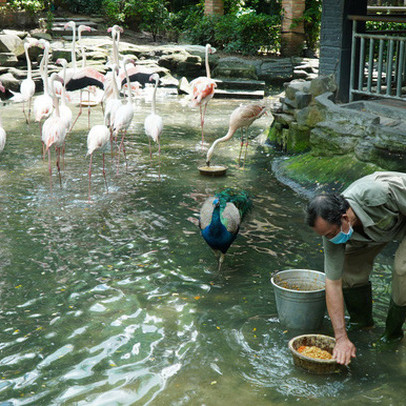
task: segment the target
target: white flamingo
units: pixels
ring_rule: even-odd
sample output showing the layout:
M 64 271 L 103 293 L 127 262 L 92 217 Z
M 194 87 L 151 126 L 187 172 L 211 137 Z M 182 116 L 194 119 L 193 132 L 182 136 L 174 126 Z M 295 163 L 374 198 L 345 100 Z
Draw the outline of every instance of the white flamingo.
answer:
M 37 96 L 34 100 L 33 110 L 34 112 L 35 121 L 39 123 L 40 134 L 42 134 L 41 124 L 41 120 L 47 118 L 51 113 L 53 109 L 53 102 L 52 98 L 49 93 L 48 70 L 48 63 L 49 49 L 50 45 L 48 41 L 42 39 L 38 41 L 44 48 L 44 53 L 40 65 L 40 73 L 42 78 L 44 91 L 42 95 Z M 43 156 L 45 153 L 45 147 L 43 144 Z
M 105 172 L 105 152 L 109 146 L 110 136 L 110 131 L 106 125 L 94 125 L 90 130 L 88 134 L 87 141 L 87 149 L 88 147 L 87 155 L 90 155 L 89 172 L 88 170 L 89 178 L 89 182 L 88 195 L 89 203 L 91 200 L 91 175 L 92 159 L 94 151 L 98 149 L 102 150 L 103 162 L 103 174 L 105 182 L 106 190 L 108 193 L 108 189 Z
M 110 134 L 111 144 L 111 152 L 113 156 L 113 129 L 116 113 L 118 109 L 122 106 L 122 101 L 120 98 L 119 91 L 117 85 L 118 66 L 115 64 L 113 64 L 113 69 L 111 73 L 111 80 L 113 91 L 112 95 L 108 98 L 106 103 L 104 115 L 104 124 L 109 128 L 111 135 Z
M 20 85 L 20 93 L 15 93 L 11 100 L 16 101 L 22 101 L 23 105 L 23 111 L 27 124 L 31 123 L 30 122 L 31 111 L 32 99 L 35 93 L 35 88 L 36 88 L 34 80 L 32 78 L 32 67 L 30 58 L 29 53 L 29 48 L 35 45 L 39 45 L 39 41 L 32 42 L 25 42 L 24 44 L 25 54 L 27 62 L 27 78 L 22 81 Z M 25 103 L 28 102 L 28 117 L 25 110 Z
M 125 105 L 124 103 L 117 109 L 114 121 L 113 128 L 113 132 L 117 138 L 117 135 L 122 131 L 122 137 L 119 148 L 117 166 L 117 174 L 118 172 L 118 168 L 121 149 L 123 149 L 124 157 L 127 166 L 126 156 L 126 152 L 124 144 L 124 140 L 128 129 L 132 121 L 134 114 L 134 109 L 132 97 L 130 87 L 130 80 L 128 76 L 126 65 L 130 63 L 134 64 L 133 60 L 129 58 L 125 58 L 124 63 L 124 69 L 126 76 L 128 86 L 127 93 L 127 102 Z
M 160 137 L 163 130 L 163 121 L 161 116 L 156 113 L 156 93 L 159 81 L 159 75 L 156 73 L 150 76 L 150 81 L 155 81 L 154 89 L 153 93 L 152 102 L 151 112 L 145 119 L 144 124 L 145 132 L 148 138 L 149 144 L 150 157 L 150 161 L 152 161 L 151 139 L 158 144 L 159 162 L 159 179 L 160 177 L 160 154 L 161 150 L 160 143 Z

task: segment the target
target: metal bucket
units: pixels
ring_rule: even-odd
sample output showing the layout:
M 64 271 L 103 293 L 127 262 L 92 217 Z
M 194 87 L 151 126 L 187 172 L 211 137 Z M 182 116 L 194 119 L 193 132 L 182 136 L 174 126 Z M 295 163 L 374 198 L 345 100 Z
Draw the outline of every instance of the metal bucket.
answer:
M 325 274 L 321 272 L 307 269 L 294 269 L 277 272 L 271 279 L 274 290 L 278 315 L 281 325 L 287 329 L 291 329 L 307 331 L 316 331 L 321 327 L 324 317 L 326 308 L 325 295 Z

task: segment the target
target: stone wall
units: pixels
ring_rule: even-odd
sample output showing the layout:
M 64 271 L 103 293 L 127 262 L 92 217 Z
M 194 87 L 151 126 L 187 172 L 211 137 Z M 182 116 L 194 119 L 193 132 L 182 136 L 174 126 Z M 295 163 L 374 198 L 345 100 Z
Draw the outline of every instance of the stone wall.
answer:
M 406 171 L 406 124 L 403 107 L 395 107 L 391 105 L 387 105 L 385 101 L 362 101 L 346 104 L 336 104 L 334 95 L 337 90 L 336 83 L 333 76 L 321 76 L 311 81 L 296 80 L 286 84 L 285 95 L 274 109 L 274 121 L 270 130 L 269 139 L 276 147 L 281 149 L 285 152 L 294 154 L 308 151 L 315 157 L 329 157 L 349 155 L 359 161 L 374 164 L 384 169 Z

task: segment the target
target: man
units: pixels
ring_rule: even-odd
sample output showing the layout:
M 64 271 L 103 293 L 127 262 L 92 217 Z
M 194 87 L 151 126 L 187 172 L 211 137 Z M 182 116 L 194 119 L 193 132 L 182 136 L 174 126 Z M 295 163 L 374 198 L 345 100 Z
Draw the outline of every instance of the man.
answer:
M 369 279 L 375 257 L 391 241 L 400 241 L 395 256 L 392 277 L 392 293 L 387 316 L 385 331 L 378 341 L 379 344 L 393 343 L 401 340 L 403 336 L 402 326 L 406 318 L 406 173 L 394 172 L 377 172 L 353 182 L 341 195 L 335 194 L 318 195 L 311 200 L 307 207 L 306 222 L 317 233 L 323 237 L 325 261 L 326 285 L 326 298 L 327 308 L 335 334 L 336 342 L 333 354 L 338 363 L 347 365 L 356 352 L 356 348 L 347 335 L 344 318 L 344 301 L 350 317 L 349 329 L 360 329 L 373 327 L 372 310 L 372 291 Z

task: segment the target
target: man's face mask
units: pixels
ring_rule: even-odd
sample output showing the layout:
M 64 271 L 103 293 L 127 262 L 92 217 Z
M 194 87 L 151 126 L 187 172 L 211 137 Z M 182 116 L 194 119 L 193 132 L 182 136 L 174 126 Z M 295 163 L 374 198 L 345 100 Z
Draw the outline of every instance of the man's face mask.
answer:
M 350 224 L 348 233 L 343 232 L 342 227 L 341 225 L 340 231 L 336 236 L 328 240 L 331 242 L 335 244 L 342 244 L 347 242 L 351 237 L 353 233 L 353 229 L 352 228 Z

